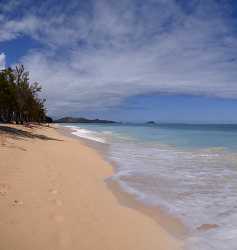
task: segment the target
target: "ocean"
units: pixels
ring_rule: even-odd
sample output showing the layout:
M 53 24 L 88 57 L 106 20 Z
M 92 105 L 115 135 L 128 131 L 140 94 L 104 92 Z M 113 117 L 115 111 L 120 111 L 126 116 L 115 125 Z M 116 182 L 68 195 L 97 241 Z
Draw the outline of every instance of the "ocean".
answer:
M 115 163 L 115 172 L 111 179 L 119 184 L 124 191 L 132 194 L 134 198 L 147 206 L 157 206 L 167 213 L 180 219 L 186 226 L 189 232 L 185 240 L 185 249 L 190 250 L 237 250 L 237 125 L 163 124 L 158 125 L 154 124 L 66 124 L 62 125 L 71 128 L 74 135 L 108 145 L 107 158 Z

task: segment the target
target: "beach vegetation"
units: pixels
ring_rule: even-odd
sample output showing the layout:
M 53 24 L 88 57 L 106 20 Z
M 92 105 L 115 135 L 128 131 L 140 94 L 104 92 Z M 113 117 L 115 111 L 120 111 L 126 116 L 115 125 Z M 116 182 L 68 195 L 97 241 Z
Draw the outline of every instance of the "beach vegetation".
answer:
M 46 120 L 45 100 L 40 97 L 41 88 L 40 84 L 36 82 L 30 84 L 29 72 L 25 71 L 24 65 L 19 65 L 14 68 L 8 68 L 0 71 L 0 121 L 5 122 L 14 122 L 17 124 L 22 124 L 26 122 L 42 122 Z

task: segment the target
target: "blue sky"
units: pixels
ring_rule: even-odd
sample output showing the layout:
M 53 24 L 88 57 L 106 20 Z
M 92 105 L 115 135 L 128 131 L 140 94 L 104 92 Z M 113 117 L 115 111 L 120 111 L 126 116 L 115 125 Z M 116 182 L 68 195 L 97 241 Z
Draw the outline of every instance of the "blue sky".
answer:
M 30 72 L 32 81 L 39 81 L 43 87 L 43 96 L 47 98 L 48 113 L 54 117 L 67 115 L 96 117 L 126 121 L 138 121 L 153 120 L 169 122 L 237 122 L 237 0 L 123 0 L 119 1 L 111 0 L 62 0 L 58 1 L 54 0 L 37 1 L 29 0 L 0 0 L 0 67 L 13 66 L 18 63 L 23 63 Z
M 89 117 L 91 118 L 100 117 L 104 119 L 111 119 L 116 120 L 120 117 L 122 121 L 137 122 L 144 122 L 152 120 L 158 122 L 191 123 L 236 123 L 235 115 L 236 111 L 237 103 L 236 99 L 227 99 L 186 95 L 156 95 L 135 96 L 127 98 L 122 104 L 116 107 L 92 112 L 85 111 L 79 113 L 83 116 Z M 72 115 L 78 114 L 76 113 Z

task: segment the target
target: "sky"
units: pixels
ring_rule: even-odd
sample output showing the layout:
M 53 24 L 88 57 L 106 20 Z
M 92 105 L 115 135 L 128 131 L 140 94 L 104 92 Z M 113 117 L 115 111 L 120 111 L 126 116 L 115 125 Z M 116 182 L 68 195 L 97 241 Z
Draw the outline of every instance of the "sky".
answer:
M 48 114 L 55 118 L 66 116 L 85 116 L 91 118 L 97 117 L 122 121 L 142 121 L 153 120 L 163 122 L 197 122 L 206 123 L 237 122 L 237 0 L 80 0 L 0 0 L 0 69 L 22 63 L 29 72 L 32 81 L 38 81 L 43 87 L 42 96 L 47 99 Z

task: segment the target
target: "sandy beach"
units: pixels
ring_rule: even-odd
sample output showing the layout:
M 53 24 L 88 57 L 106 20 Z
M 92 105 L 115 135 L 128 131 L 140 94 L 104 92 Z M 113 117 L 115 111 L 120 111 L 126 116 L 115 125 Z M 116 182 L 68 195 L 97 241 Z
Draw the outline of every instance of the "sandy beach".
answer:
M 122 205 L 106 185 L 105 178 L 112 175 L 112 167 L 93 149 L 87 146 L 79 140 L 60 134 L 57 128 L 40 127 L 30 128 L 10 125 L 11 129 L 1 128 L 0 134 L 0 250 L 58 250 L 63 249 L 72 250 L 76 249 L 85 250 L 173 250 L 181 248 L 182 243 L 170 234 L 152 218 L 139 211 Z

